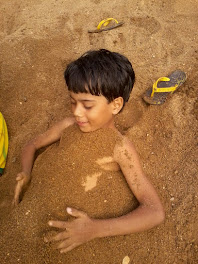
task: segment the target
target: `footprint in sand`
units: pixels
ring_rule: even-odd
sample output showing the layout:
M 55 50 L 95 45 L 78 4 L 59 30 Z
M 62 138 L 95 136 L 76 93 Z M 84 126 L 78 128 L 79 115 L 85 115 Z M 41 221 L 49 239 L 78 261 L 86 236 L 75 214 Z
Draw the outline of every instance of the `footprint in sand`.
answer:
M 159 22 L 153 17 L 146 16 L 144 17 L 134 17 L 130 18 L 130 22 L 135 26 L 141 28 L 145 30 L 145 33 L 151 35 L 157 33 L 161 28 L 161 26 Z

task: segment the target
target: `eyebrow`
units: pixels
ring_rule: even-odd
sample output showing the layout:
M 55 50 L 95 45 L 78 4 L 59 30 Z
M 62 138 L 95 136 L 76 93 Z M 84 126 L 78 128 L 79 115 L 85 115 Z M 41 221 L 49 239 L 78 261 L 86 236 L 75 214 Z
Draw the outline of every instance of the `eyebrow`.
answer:
M 95 100 L 87 99 L 81 99 L 83 100 L 79 100 L 77 101 L 84 102 L 95 102 Z M 71 96 L 70 94 L 70 98 L 74 100 L 76 100 Z

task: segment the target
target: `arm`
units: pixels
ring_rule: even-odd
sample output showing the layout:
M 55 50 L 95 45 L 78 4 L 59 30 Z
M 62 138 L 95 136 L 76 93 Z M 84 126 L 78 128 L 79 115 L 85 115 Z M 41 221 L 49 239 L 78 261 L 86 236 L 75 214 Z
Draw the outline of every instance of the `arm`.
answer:
M 139 158 L 135 149 L 131 142 L 126 138 L 124 138 L 122 144 L 123 145 L 116 146 L 114 153 L 114 158 L 120 166 L 120 167 L 131 190 L 139 202 L 139 207 L 128 214 L 117 218 L 96 221 L 97 231 L 98 237 L 108 236 L 121 235 L 144 231 L 149 229 L 159 224 L 163 221 L 165 216 L 163 207 L 159 198 L 153 186 L 145 175 L 140 164 Z
M 17 174 L 16 181 L 17 181 L 13 203 L 15 205 L 17 205 L 20 201 L 20 196 L 22 192 L 28 184 L 30 181 L 31 177 L 31 173 L 34 161 L 36 151 L 41 148 L 49 145 L 59 140 L 64 129 L 73 124 L 75 119 L 71 118 L 65 118 L 65 119 L 61 121 L 56 124 L 51 128 L 44 133 L 38 136 L 32 140 L 27 143 L 24 147 L 22 151 L 21 160 L 22 171 L 21 172 Z
M 115 218 L 107 219 L 92 219 L 85 213 L 73 208 L 67 208 L 67 212 L 77 218 L 71 222 L 57 221 L 49 221 L 50 226 L 64 229 L 64 231 L 49 239 L 46 239 L 47 242 L 52 241 L 62 241 L 58 246 L 62 253 L 67 252 L 79 245 L 98 237 L 103 237 L 128 234 L 147 230 L 161 223 L 164 219 L 164 211 L 159 198 L 154 188 L 144 174 L 140 164 L 139 158 L 131 142 L 127 138 L 123 138 L 123 142 L 115 147 L 114 154 L 114 159 L 119 165 L 131 190 L 136 197 L 140 204 L 139 207 L 126 215 Z
M 34 160 L 34 157 L 37 150 L 41 148 L 49 145 L 59 140 L 64 129 L 73 124 L 75 119 L 71 118 L 65 118 L 65 119 L 57 123 L 51 128 L 45 132 L 27 143 L 24 147 L 22 151 L 21 162 L 22 168 L 22 170 L 29 178 L 30 176 Z

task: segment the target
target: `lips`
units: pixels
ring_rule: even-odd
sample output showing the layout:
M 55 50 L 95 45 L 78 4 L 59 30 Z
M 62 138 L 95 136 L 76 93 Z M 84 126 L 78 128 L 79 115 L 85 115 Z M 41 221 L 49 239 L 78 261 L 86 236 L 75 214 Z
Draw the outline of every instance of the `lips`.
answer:
M 87 125 L 88 122 L 76 121 L 79 126 L 83 126 Z

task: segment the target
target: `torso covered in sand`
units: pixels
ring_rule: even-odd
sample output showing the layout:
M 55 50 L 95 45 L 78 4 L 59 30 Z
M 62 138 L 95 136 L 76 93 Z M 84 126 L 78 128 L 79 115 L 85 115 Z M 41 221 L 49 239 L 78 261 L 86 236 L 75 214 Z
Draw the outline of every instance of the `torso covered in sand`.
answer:
M 98 239 L 93 240 L 66 254 L 60 254 L 59 251 L 53 249 L 53 245 L 45 244 L 43 240 L 44 236 L 54 235 L 55 231 L 48 227 L 47 222 L 52 219 L 65 220 L 73 219 L 66 214 L 66 207 L 72 207 L 86 212 L 90 217 L 97 218 L 108 218 L 120 216 L 127 213 L 136 208 L 138 203 L 131 192 L 119 167 L 113 160 L 113 154 L 114 146 L 121 141 L 121 137 L 117 132 L 110 129 L 102 129 L 89 133 L 82 133 L 75 124 L 65 130 L 61 138 L 60 143 L 54 144 L 41 154 L 36 160 L 32 174 L 32 180 L 29 188 L 20 204 L 9 217 L 9 221 L 5 222 L 7 231 L 2 233 L 3 241 L 6 234 L 10 236 L 5 239 L 9 245 L 7 250 L 4 245 L 1 250 L 4 256 L 0 263 L 27 263 L 36 264 L 51 263 L 55 264 L 62 263 L 66 264 L 75 263 L 102 263 L 107 246 L 115 250 L 115 245 L 119 245 L 119 239 L 123 240 L 123 237 Z M 120 263 L 120 259 L 116 262 L 111 263 Z M 96 262 L 92 262 L 94 257 Z

